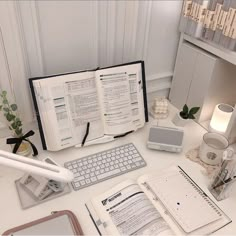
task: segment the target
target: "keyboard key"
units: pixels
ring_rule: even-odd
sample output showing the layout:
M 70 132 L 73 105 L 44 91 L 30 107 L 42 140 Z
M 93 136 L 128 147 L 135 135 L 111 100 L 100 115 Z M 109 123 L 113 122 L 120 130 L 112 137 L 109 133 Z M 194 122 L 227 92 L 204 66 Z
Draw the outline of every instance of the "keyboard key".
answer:
M 96 177 L 92 177 L 91 180 L 93 182 L 97 181 L 97 178 Z
M 80 172 L 76 173 L 74 175 L 75 178 L 80 176 Z
M 119 169 L 115 169 L 115 170 L 104 173 L 97 176 L 97 177 L 99 180 L 102 179 L 112 176 L 121 172 Z
M 133 143 L 114 148 L 98 153 L 94 154 L 65 163 L 65 167 L 72 171 L 75 177 L 72 183 L 74 190 L 78 190 L 97 183 L 102 181 L 131 171 L 142 167 L 146 166 L 146 163 L 134 145 L 132 144 Z
M 77 177 L 73 180 L 78 181 L 84 180 L 84 176 L 79 176 L 81 177 Z

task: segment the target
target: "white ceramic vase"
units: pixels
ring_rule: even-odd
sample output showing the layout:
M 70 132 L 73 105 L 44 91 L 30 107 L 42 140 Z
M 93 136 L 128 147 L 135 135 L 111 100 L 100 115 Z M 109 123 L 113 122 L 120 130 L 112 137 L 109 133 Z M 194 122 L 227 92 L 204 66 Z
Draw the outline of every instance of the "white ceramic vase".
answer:
M 26 156 L 26 157 L 30 155 L 32 153 L 32 149 L 29 143 L 24 141 L 23 140 L 19 147 L 16 153 L 17 155 Z M 13 149 L 15 145 L 15 144 L 10 145 L 12 146 L 12 151 Z
M 32 153 L 32 149 L 29 143 L 24 141 L 22 141 L 22 142 L 18 150 L 17 149 L 17 154 L 23 156 L 28 156 Z
M 177 113 L 172 120 L 172 122 L 177 126 L 179 126 L 184 127 L 188 122 L 189 124 L 189 119 L 184 119 L 179 115 L 181 114 Z

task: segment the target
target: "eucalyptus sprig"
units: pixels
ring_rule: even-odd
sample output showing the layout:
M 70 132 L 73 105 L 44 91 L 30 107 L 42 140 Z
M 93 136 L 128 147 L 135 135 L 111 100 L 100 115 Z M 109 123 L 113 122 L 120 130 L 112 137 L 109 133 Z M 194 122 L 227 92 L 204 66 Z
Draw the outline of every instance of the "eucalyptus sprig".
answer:
M 0 111 L 4 113 L 3 114 L 6 119 L 7 120 L 9 129 L 13 131 L 17 137 L 19 137 L 23 135 L 22 130 L 22 124 L 21 120 L 18 115 L 17 110 L 18 109 L 17 105 L 13 103 L 13 104 L 10 103 L 7 97 L 7 93 L 6 91 L 2 91 L 0 94 Z

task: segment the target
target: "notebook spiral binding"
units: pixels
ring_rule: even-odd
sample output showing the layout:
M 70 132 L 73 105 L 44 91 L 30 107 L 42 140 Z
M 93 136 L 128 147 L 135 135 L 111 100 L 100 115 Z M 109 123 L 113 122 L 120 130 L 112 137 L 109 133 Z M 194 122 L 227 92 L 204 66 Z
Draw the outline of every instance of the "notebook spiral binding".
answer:
M 212 207 L 216 213 L 220 216 L 222 216 L 222 214 L 209 198 L 196 184 L 192 182 L 192 181 L 183 171 L 179 170 L 179 172 L 192 186 L 199 194 L 208 204 L 210 207 L 211 205 L 211 209 Z

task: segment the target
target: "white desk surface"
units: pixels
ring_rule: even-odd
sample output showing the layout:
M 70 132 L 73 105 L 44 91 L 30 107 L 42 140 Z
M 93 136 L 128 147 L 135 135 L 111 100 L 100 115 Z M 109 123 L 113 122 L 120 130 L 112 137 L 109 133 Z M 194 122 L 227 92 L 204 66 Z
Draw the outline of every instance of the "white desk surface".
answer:
M 82 148 L 81 149 L 71 148 L 57 152 L 42 151 L 38 133 L 32 140 L 37 146 L 40 154 L 39 159 L 49 156 L 53 158 L 58 163 L 62 165 L 66 161 L 71 160 L 114 147 L 131 142 L 133 142 L 147 162 L 147 166 L 138 170 L 122 175 L 78 191 L 73 191 L 66 195 L 25 210 L 21 209 L 15 186 L 14 181 L 22 176 L 23 172 L 2 166 L 0 166 L 0 185 L 1 189 L 0 202 L 0 234 L 8 229 L 37 219 L 49 215 L 52 211 L 65 210 L 71 210 L 77 217 L 85 234 L 90 235 L 96 235 L 98 234 L 91 220 L 85 207 L 85 203 L 94 196 L 104 192 L 113 186 L 127 179 L 134 179 L 145 173 L 156 171 L 160 169 L 165 168 L 171 165 L 180 165 L 193 179 L 217 204 L 232 220 L 233 222 L 214 233 L 217 235 L 236 235 L 236 183 L 229 198 L 219 202 L 216 201 L 207 188 L 209 180 L 203 173 L 203 168 L 199 165 L 189 160 L 185 157 L 185 153 L 192 148 L 199 146 L 203 135 L 206 131 L 192 120 L 184 129 L 185 133 L 183 143 L 183 151 L 180 153 L 172 153 L 147 149 L 146 144 L 150 126 L 156 124 L 156 120 L 151 120 L 145 127 L 132 134 L 109 143 L 96 145 Z M 175 127 L 171 121 L 171 119 L 176 112 L 175 108 L 171 107 L 169 118 L 159 121 L 159 125 Z M 0 149 L 8 150 L 5 144 L 5 140 L 0 140 Z

